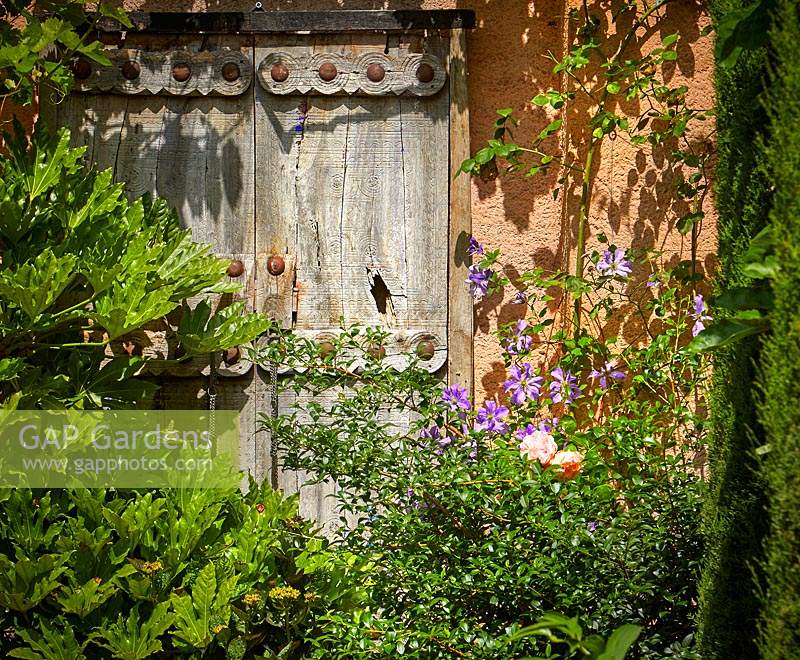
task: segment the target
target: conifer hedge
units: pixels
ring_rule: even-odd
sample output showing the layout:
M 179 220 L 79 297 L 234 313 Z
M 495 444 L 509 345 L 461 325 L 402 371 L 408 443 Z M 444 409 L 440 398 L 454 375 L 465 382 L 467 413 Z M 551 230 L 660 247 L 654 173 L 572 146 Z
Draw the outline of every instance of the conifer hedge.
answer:
M 710 480 L 703 521 L 707 555 L 701 577 L 700 598 L 699 644 L 705 659 L 756 658 L 758 604 L 757 587 L 763 537 L 767 528 L 763 479 L 756 448 L 764 443 L 764 431 L 758 423 L 756 381 L 762 339 L 752 336 L 717 352 L 714 357 L 714 383 L 711 400 L 712 428 L 709 450 Z M 731 69 L 718 64 L 716 73 L 718 156 L 715 178 L 715 197 L 718 214 L 718 267 L 715 277 L 716 292 L 750 284 L 739 268 L 739 256 L 747 249 L 750 239 L 767 223 L 771 196 L 765 148 L 768 121 L 761 99 L 767 66 L 767 48 L 744 52 Z M 748 0 L 715 0 L 710 7 L 717 24 L 726 14 L 749 4 Z
M 769 114 L 771 137 L 767 154 L 774 191 L 770 219 L 775 237 L 775 252 L 780 270 L 773 282 L 775 306 L 772 316 L 772 332 L 765 344 L 762 376 L 763 390 L 760 418 L 767 432 L 768 450 L 763 473 L 767 486 L 770 528 L 765 544 L 764 587 L 759 641 L 760 657 L 769 660 L 797 658 L 800 653 L 800 55 L 800 9 L 796 0 L 779 0 L 770 38 L 774 63 L 766 105 Z

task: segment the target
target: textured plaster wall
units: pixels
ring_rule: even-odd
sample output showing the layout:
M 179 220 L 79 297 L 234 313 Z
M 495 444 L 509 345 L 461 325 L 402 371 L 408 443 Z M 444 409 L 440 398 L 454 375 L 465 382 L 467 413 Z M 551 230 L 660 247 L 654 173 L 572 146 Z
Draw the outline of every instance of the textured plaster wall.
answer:
M 468 37 L 468 57 L 472 151 L 478 150 L 490 135 L 496 108 L 513 106 L 523 120 L 514 137 L 522 143 L 553 119 L 529 103 L 538 91 L 565 84 L 551 73 L 552 64 L 544 56 L 550 50 L 559 58 L 571 40 L 570 23 L 566 15 L 572 0 L 409 0 L 390 2 L 363 0 L 263 0 L 265 10 L 464 8 L 476 10 L 478 26 Z M 689 245 L 674 229 L 674 221 L 687 211 L 675 204 L 668 163 L 662 152 L 653 154 L 618 139 L 607 143 L 594 163 L 597 180 L 590 216 L 592 234 L 602 231 L 620 246 L 654 246 L 664 250 L 672 261 L 689 256 Z M 473 181 L 472 215 L 475 235 L 488 245 L 502 249 L 511 275 L 533 265 L 565 267 L 574 259 L 576 189 L 554 200 L 551 193 L 557 176 L 529 179 L 516 174 L 485 182 Z M 691 0 L 677 0 L 665 6 L 666 18 L 652 33 L 645 33 L 645 50 L 659 44 L 664 35 L 679 31 L 678 59 L 663 71 L 668 81 L 688 80 L 691 102 L 698 107 L 712 108 L 713 100 L 711 39 L 699 36 L 708 20 L 700 4 Z M 515 319 L 523 309 L 495 296 L 476 305 L 475 366 L 475 387 L 493 395 L 504 377 L 499 347 L 491 334 L 498 324 Z M 125 8 L 154 11 L 251 10 L 254 3 L 231 0 L 172 2 L 160 0 L 125 0 Z M 565 117 L 570 142 L 561 141 L 560 149 L 577 149 L 586 143 L 582 128 L 587 118 L 579 109 Z M 698 254 L 708 270 L 715 247 L 714 223 L 709 207 Z M 642 110 L 634 103 L 623 110 L 635 117 Z

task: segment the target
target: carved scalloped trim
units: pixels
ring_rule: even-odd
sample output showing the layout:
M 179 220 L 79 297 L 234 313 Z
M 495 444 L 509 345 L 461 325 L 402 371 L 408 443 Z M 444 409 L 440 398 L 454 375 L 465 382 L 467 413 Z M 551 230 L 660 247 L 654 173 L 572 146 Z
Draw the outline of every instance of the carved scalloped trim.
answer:
M 431 96 L 442 89 L 447 79 L 445 68 L 439 58 L 426 54 L 413 54 L 402 57 L 397 57 L 379 52 L 373 52 L 351 57 L 336 53 L 312 53 L 300 56 L 277 50 L 267 54 L 258 66 L 258 79 L 261 86 L 270 93 L 281 95 L 315 93 L 325 95 L 347 94 L 355 95 L 383 96 L 409 94 L 419 96 Z M 379 82 L 372 82 L 367 76 L 367 67 L 374 63 L 381 64 L 385 70 L 385 77 Z M 423 62 L 433 67 L 434 77 L 429 83 L 417 80 L 416 71 Z M 337 68 L 338 74 L 332 81 L 325 81 L 319 75 L 319 67 L 324 63 L 331 63 Z M 290 76 L 284 81 L 274 81 L 271 75 L 272 66 L 278 63 L 286 65 Z
M 183 96 L 235 96 L 243 94 L 250 86 L 252 81 L 252 64 L 249 58 L 237 50 L 202 51 L 198 52 L 183 50 L 156 52 L 133 49 L 121 49 L 104 51 L 112 62 L 111 66 L 101 66 L 91 62 L 92 70 L 88 78 L 76 81 L 76 90 L 84 92 L 112 92 L 134 95 L 145 94 Z M 140 74 L 135 80 L 127 80 L 122 73 L 122 65 L 129 61 L 137 62 L 140 67 Z M 172 74 L 173 66 L 182 64 L 190 67 L 191 76 L 184 82 L 176 81 Z M 226 80 L 223 76 L 223 68 L 228 62 L 239 66 L 239 78 L 233 81 Z
M 438 331 L 402 330 L 390 334 L 383 346 L 386 355 L 381 361 L 382 366 L 400 371 L 408 369 L 414 357 L 419 342 L 424 340 L 433 342 L 434 354 L 429 360 L 416 360 L 417 368 L 434 373 L 446 364 L 447 357 L 446 328 L 442 327 Z M 344 331 L 337 329 L 314 330 L 306 329 L 296 329 L 292 331 L 298 337 L 318 343 L 327 340 L 335 341 L 336 337 Z M 366 364 L 367 360 L 359 350 L 358 352 L 341 356 L 353 371 L 360 371 Z M 281 365 L 278 370 L 281 375 L 295 372 L 294 368 Z M 270 339 L 263 337 L 256 340 L 256 350 L 263 347 Z

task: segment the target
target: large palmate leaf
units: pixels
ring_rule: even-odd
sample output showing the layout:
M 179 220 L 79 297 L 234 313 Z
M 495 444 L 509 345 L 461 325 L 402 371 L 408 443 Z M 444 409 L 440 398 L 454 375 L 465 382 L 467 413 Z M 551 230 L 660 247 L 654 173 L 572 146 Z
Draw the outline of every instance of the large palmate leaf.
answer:
M 208 563 L 199 573 L 192 587 L 190 596 L 172 595 L 171 602 L 175 613 L 176 637 L 191 646 L 200 649 L 206 648 L 213 638 L 212 625 L 227 625 L 231 612 L 231 602 L 238 577 L 232 576 L 225 578 L 218 584 L 213 563 Z
M 212 314 L 211 306 L 205 301 L 201 301 L 194 309 L 184 306 L 182 318 L 178 330 L 181 343 L 190 353 L 210 353 L 225 348 L 241 344 L 268 331 L 274 324 L 268 317 L 258 314 L 241 315 L 246 304 L 242 301 L 234 303 Z
M 48 554 L 39 556 L 35 559 L 21 558 L 14 563 L 4 555 L 0 555 L 0 605 L 14 611 L 25 612 L 36 606 L 54 590 L 59 586 L 59 578 L 66 570 L 65 565 L 69 557 Z
M 150 321 L 163 317 L 179 304 L 174 302 L 169 288 L 150 290 L 147 276 L 142 274 L 122 281 L 116 281 L 113 286 L 102 293 L 95 302 L 95 312 L 90 315 L 107 333 L 111 341 L 126 334 Z
M 17 306 L 32 320 L 36 320 L 44 311 L 48 309 L 74 278 L 77 259 L 74 255 L 55 256 L 51 248 L 46 248 L 31 262 L 26 263 L 15 270 L 0 270 L 0 293 Z
M 28 647 L 19 647 L 9 652 L 9 657 L 20 658 L 27 660 L 84 660 L 86 656 L 82 653 L 86 644 L 78 644 L 72 627 L 62 618 L 55 620 L 57 627 L 43 621 L 40 622 L 39 632 L 18 627 L 17 631 Z
M 113 656 L 122 660 L 143 660 L 151 657 L 163 649 L 160 637 L 172 624 L 173 616 L 169 609 L 169 602 L 161 602 L 154 607 L 147 621 L 141 621 L 139 612 L 140 606 L 134 606 L 126 618 L 120 613 L 115 622 L 101 627 L 97 632 L 91 635 L 91 639 L 95 644 L 112 652 Z

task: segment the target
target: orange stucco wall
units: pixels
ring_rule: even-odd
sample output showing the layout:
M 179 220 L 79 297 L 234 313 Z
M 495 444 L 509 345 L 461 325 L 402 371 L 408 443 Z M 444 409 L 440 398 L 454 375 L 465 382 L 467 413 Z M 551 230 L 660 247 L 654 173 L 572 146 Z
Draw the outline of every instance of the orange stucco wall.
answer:
M 564 82 L 551 73 L 552 63 L 544 57 L 550 50 L 559 58 L 570 41 L 568 9 L 576 0 L 385 0 L 263 0 L 265 10 L 382 9 L 420 9 L 467 8 L 476 10 L 478 27 L 468 35 L 468 58 L 472 151 L 477 150 L 490 135 L 496 108 L 513 106 L 523 120 L 514 136 L 521 143 L 553 119 L 529 102 L 541 90 L 560 86 Z M 551 194 L 557 176 L 530 179 L 519 175 L 504 176 L 488 182 L 472 182 L 472 210 L 474 234 L 486 244 L 502 249 L 510 269 L 522 271 L 533 263 L 547 267 L 566 267 L 574 257 L 574 212 L 577 190 L 569 190 L 555 201 Z M 603 231 L 620 246 L 655 246 L 681 258 L 688 258 L 689 245 L 674 229 L 674 222 L 685 210 L 675 206 L 668 163 L 663 154 L 632 146 L 620 139 L 606 143 L 595 163 L 597 180 L 590 218 L 592 233 Z M 713 104 L 711 39 L 701 37 L 701 29 L 708 21 L 698 0 L 678 0 L 665 6 L 666 19 L 650 32 L 644 32 L 645 49 L 659 44 L 664 35 L 679 31 L 678 59 L 662 71 L 670 83 L 686 78 L 690 86 L 690 101 L 697 107 L 711 108 Z M 493 395 L 504 376 L 499 347 L 491 334 L 499 322 L 511 321 L 523 310 L 495 296 L 476 305 L 475 387 Z M 251 10 L 255 2 L 238 0 L 176 1 L 160 0 L 125 0 L 125 8 L 153 11 Z M 561 149 L 581 147 L 586 117 L 578 110 L 567 115 L 568 142 L 562 141 Z M 716 241 L 709 207 L 699 252 L 706 268 L 710 268 Z M 623 110 L 635 117 L 641 112 L 635 103 Z

